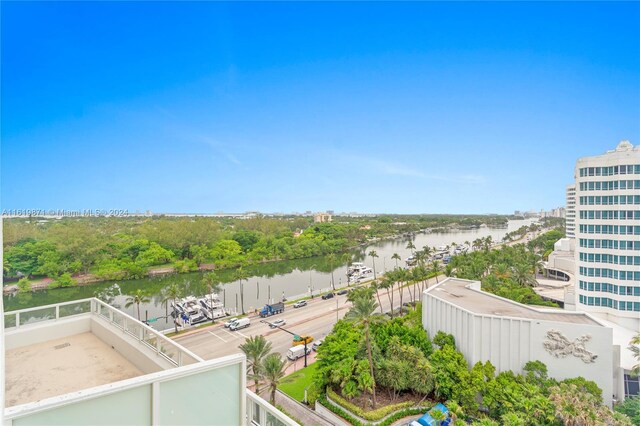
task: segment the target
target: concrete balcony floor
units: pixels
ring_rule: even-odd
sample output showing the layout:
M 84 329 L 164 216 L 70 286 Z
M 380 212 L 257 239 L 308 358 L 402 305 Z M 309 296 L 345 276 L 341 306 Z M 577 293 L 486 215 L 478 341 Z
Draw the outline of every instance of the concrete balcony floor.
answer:
M 143 375 L 141 371 L 125 358 L 90 332 L 86 332 L 58 339 L 43 342 L 6 351 L 6 407 L 37 401 L 43 399 Z

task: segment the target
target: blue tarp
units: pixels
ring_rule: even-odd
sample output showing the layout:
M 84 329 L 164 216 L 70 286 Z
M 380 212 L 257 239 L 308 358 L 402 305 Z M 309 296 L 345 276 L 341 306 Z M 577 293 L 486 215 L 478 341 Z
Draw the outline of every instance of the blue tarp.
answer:
M 451 420 L 448 416 L 449 410 L 442 404 L 438 402 L 430 411 L 430 412 L 435 409 L 439 410 L 448 417 L 439 425 L 438 425 L 436 420 L 428 413 L 427 413 L 418 419 L 417 422 L 424 426 L 447 426 Z

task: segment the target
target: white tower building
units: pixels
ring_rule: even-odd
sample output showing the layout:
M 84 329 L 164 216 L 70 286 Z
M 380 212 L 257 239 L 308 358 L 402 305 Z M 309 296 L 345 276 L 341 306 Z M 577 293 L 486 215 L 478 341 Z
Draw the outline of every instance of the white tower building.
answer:
M 576 292 L 577 309 L 596 314 L 605 319 L 632 330 L 640 330 L 640 146 L 634 147 L 629 141 L 622 141 L 616 148 L 601 155 L 577 159 L 575 171 L 575 199 L 576 203 L 575 222 L 576 246 L 575 257 L 577 269 Z M 569 203 L 567 209 L 567 232 L 569 229 Z
M 575 216 L 576 208 L 575 204 L 576 198 L 576 188 L 575 184 L 567 185 L 566 192 L 566 208 L 565 219 L 566 237 L 571 238 L 575 238 Z

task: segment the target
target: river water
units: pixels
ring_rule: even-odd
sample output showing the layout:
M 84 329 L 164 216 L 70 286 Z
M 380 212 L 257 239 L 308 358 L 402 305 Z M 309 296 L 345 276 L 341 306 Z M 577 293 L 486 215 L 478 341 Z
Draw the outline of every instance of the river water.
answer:
M 251 278 L 243 282 L 244 306 L 246 312 L 254 310 L 273 300 L 280 300 L 283 296 L 289 299 L 312 295 L 316 296 L 331 289 L 332 273 L 337 288 L 346 284 L 347 263 L 340 260 L 331 266 L 324 255 L 320 257 L 275 262 L 245 267 Z M 167 307 L 162 304 L 162 290 L 174 281 L 185 287 L 187 293 L 198 296 L 207 293 L 202 283 L 202 274 L 198 272 L 137 280 L 103 282 L 86 286 L 15 294 L 3 297 L 5 311 L 15 310 L 97 296 L 133 316 L 137 316 L 136 305 L 125 308 L 127 297 L 138 289 L 142 289 L 150 298 L 150 303 L 142 304 L 140 308 L 142 319 L 164 317 L 167 313 Z M 396 261 L 391 258 L 395 252 L 404 260 L 412 254 L 406 247 L 411 240 L 416 248 L 445 246 L 453 243 L 460 244 L 489 236 L 496 242 L 500 242 L 507 232 L 511 232 L 525 225 L 531 224 L 533 220 L 522 220 L 511 220 L 506 228 L 482 228 L 467 230 L 450 230 L 440 233 L 431 232 L 377 242 L 353 251 L 353 259 L 372 268 L 374 259 L 367 255 L 372 250 L 376 250 L 375 268 L 378 273 L 393 269 Z M 223 270 L 215 272 L 223 284 L 221 298 L 228 309 L 241 311 L 240 283 L 232 280 L 234 270 Z M 172 328 L 173 324 L 171 319 L 160 318 L 149 325 L 160 330 Z M 404 265 L 404 261 L 400 261 L 398 265 Z

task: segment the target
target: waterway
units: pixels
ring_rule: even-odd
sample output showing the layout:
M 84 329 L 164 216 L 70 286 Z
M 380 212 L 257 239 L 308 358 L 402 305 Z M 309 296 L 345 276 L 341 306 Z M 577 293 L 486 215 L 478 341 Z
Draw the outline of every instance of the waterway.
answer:
M 187 294 L 198 296 L 207 293 L 200 272 L 134 280 L 102 282 L 87 286 L 22 293 L 4 296 L 4 309 L 8 311 L 63 302 L 96 296 L 136 318 L 137 314 L 136 306 L 125 307 L 127 298 L 139 288 L 150 298 L 150 302 L 140 305 L 141 318 L 159 319 L 149 324 L 155 328 L 161 330 L 172 328 L 172 319 L 164 318 L 170 308 L 163 304 L 162 290 L 172 283 L 177 282 L 185 288 Z M 332 266 L 324 255 L 320 257 L 274 262 L 246 267 L 250 278 L 243 282 L 244 308 L 247 312 L 254 310 L 273 300 L 287 299 L 320 294 L 329 290 L 333 279 L 337 287 L 342 287 L 346 282 L 347 263 L 339 260 Z M 448 230 L 444 232 L 430 232 L 376 242 L 353 251 L 353 259 L 373 268 L 373 262 L 378 273 L 393 269 L 397 263 L 392 257 L 396 252 L 403 260 L 411 255 L 411 250 L 406 247 L 410 240 L 418 250 L 426 246 L 437 247 L 454 243 L 459 244 L 490 236 L 494 242 L 500 242 L 506 234 L 534 221 L 529 220 L 510 220 L 506 228 L 482 228 L 466 230 Z M 221 296 L 226 307 L 241 312 L 240 282 L 233 280 L 234 270 L 222 270 L 215 273 L 223 284 Z M 367 255 L 373 249 L 379 256 L 374 259 Z M 400 261 L 399 266 L 405 263 Z

